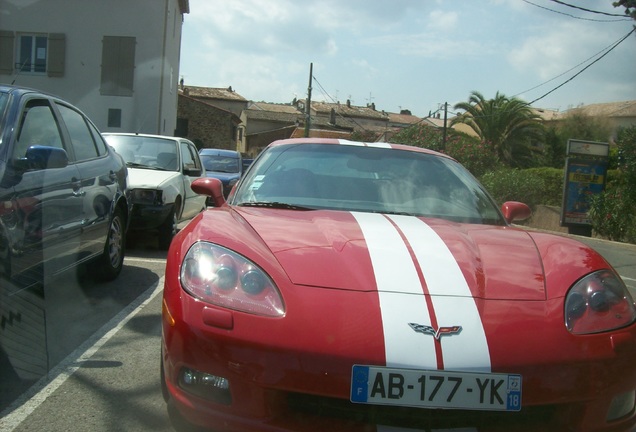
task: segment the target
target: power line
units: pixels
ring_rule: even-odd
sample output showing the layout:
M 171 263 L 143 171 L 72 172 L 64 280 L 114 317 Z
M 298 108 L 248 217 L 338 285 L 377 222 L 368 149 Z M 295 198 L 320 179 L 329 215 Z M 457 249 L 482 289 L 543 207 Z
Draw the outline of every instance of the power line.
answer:
M 543 95 L 528 103 L 530 105 L 545 97 L 555 91 L 575 78 L 594 64 L 599 61 L 617 47 L 621 43 L 629 37 L 629 36 L 636 31 L 636 28 L 634 28 L 612 46 L 604 53 L 599 57 L 580 71 L 564 82 Z
M 579 6 L 569 4 L 559 0 L 550 0 L 558 4 L 560 4 L 569 7 L 587 12 L 608 16 L 625 17 L 625 15 L 615 14 L 598 11 L 593 10 L 584 8 Z
M 603 53 L 612 49 L 613 49 L 621 42 L 629 36 L 629 33 L 628 35 L 611 44 L 588 58 L 569 69 L 558 75 L 544 82 L 533 87 L 513 95 L 513 97 L 521 95 L 521 94 L 529 92 L 545 85 L 552 81 L 553 81 L 569 72 L 574 70 Z
M 597 22 L 612 22 L 629 21 L 632 19 L 623 17 L 622 19 L 614 19 L 610 20 L 608 19 L 604 20 L 598 19 L 586 18 L 580 17 L 559 11 L 542 6 L 532 2 L 528 0 L 521 0 L 526 3 L 545 10 L 555 13 L 567 16 L 573 18 L 581 20 Z

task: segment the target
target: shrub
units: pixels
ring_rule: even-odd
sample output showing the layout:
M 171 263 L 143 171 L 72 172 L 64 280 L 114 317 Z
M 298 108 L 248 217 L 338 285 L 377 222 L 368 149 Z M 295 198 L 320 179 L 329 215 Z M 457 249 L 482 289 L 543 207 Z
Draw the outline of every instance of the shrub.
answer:
M 592 198 L 589 215 L 591 220 L 593 229 L 599 234 L 607 237 L 611 240 L 636 243 L 636 220 L 633 216 L 636 212 L 636 126 L 619 130 L 616 144 L 618 149 L 618 168 L 616 173 L 609 172 L 606 191 L 598 196 Z
M 521 201 L 533 208 L 542 203 L 540 197 L 543 186 L 543 182 L 540 178 L 523 174 L 527 170 L 509 169 L 503 169 L 496 171 L 487 173 L 481 177 L 481 182 L 499 205 L 507 201 Z
M 498 167 L 499 163 L 494 146 L 490 143 L 485 143 L 475 139 L 458 136 L 448 141 L 445 152 L 466 167 L 474 176 L 478 177 L 483 175 L 487 172 L 492 171 Z

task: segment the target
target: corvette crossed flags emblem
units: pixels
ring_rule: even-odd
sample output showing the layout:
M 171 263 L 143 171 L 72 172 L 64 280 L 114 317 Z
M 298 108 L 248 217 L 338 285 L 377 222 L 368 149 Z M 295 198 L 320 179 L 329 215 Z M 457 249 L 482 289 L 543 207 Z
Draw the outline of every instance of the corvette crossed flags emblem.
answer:
M 441 336 L 448 336 L 458 334 L 462 331 L 462 327 L 460 326 L 440 327 L 436 330 L 431 326 L 414 323 L 409 323 L 409 325 L 414 331 L 433 336 L 436 340 L 440 340 Z

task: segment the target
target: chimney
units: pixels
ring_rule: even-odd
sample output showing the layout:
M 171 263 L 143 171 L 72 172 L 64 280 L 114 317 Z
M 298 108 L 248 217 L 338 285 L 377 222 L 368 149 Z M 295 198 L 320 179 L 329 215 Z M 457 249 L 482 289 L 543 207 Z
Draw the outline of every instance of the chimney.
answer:
M 348 99 L 347 98 L 346 105 L 349 109 L 351 107 L 351 103 L 350 99 Z
M 331 125 L 335 125 L 336 123 L 336 115 L 335 110 L 333 107 L 330 112 L 330 118 L 329 122 Z

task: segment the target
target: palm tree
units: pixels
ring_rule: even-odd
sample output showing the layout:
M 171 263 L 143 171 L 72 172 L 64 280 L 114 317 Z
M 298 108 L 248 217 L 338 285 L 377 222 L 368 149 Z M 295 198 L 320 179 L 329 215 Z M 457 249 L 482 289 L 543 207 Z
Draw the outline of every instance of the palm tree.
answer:
M 480 92 L 473 91 L 470 96 L 469 101 L 457 103 L 454 108 L 466 111 L 452 120 L 450 124 L 463 123 L 472 128 L 482 141 L 491 143 L 495 149 L 500 160 L 511 165 L 515 163 L 513 154 L 519 152 L 523 153 L 528 147 L 531 141 L 541 139 L 543 132 L 543 126 L 540 116 L 525 102 L 514 97 L 510 98 L 497 92 L 494 99 L 486 100 Z

